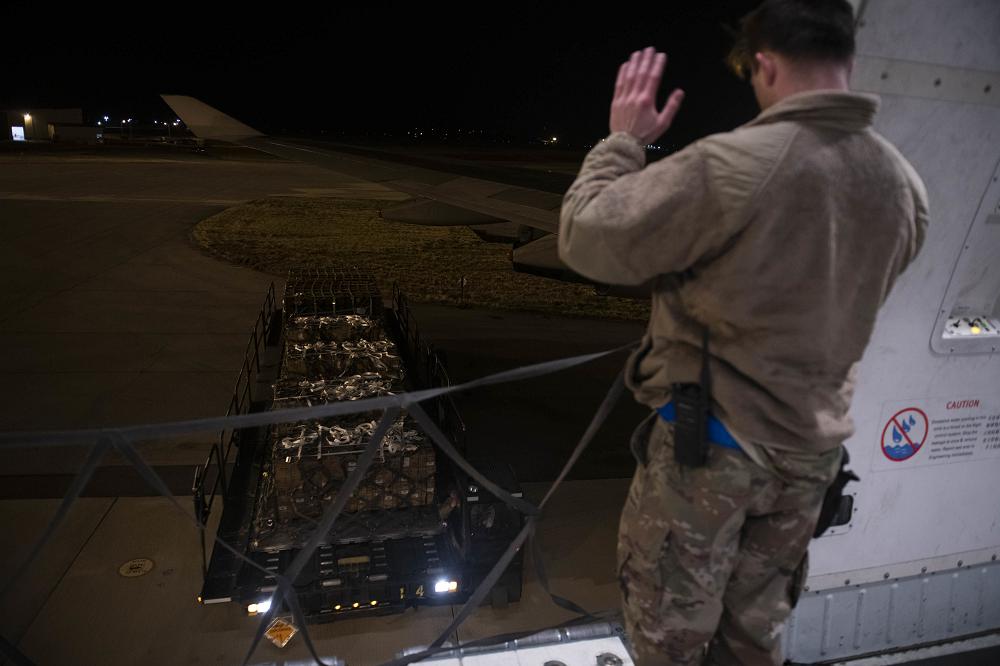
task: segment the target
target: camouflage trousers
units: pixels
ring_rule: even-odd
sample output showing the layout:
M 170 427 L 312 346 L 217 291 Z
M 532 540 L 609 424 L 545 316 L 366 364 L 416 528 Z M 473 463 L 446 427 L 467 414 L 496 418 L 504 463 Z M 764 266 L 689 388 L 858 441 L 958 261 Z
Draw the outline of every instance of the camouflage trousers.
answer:
M 711 444 L 708 462 L 703 468 L 680 467 L 674 460 L 673 427 L 654 414 L 633 433 L 632 448 L 639 462 L 621 517 L 618 544 L 618 568 L 626 630 L 640 666 L 701 664 L 781 664 L 780 630 L 797 599 L 806 576 L 808 547 L 825 491 L 840 467 L 840 448 L 823 454 L 775 453 L 772 472 L 753 462 L 741 452 Z

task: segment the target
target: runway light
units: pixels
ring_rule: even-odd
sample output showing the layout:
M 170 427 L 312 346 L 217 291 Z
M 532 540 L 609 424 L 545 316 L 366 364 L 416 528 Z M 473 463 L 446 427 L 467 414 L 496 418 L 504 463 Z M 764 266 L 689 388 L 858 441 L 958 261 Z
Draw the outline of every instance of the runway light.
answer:
M 453 581 L 439 580 L 435 585 L 435 592 L 440 593 L 454 592 L 457 591 L 458 585 L 457 581 Z

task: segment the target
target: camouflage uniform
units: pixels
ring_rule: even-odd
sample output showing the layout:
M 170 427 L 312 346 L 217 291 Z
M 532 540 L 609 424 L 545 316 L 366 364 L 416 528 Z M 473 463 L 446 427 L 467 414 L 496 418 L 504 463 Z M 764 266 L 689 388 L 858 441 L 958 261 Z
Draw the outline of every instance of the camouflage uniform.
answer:
M 806 574 L 807 547 L 817 520 L 824 492 L 839 468 L 840 448 L 822 454 L 781 452 L 780 456 L 768 457 L 769 469 L 757 464 L 738 451 L 711 444 L 707 465 L 695 469 L 678 466 L 673 457 L 673 427 L 653 413 L 632 435 L 632 448 L 639 462 L 621 517 L 618 546 L 618 566 L 626 628 L 640 666 L 675 664 L 781 664 L 779 632 L 796 601 Z

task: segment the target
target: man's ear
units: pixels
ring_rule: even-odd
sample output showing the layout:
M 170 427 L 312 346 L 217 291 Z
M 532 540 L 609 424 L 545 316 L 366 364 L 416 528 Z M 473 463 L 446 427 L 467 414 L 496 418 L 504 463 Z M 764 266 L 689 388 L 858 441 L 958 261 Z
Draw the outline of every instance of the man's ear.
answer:
M 762 52 L 758 52 L 754 54 L 755 62 L 761 73 L 761 78 L 765 85 L 769 87 L 773 86 L 775 82 L 777 73 L 777 68 L 775 59 L 772 55 Z

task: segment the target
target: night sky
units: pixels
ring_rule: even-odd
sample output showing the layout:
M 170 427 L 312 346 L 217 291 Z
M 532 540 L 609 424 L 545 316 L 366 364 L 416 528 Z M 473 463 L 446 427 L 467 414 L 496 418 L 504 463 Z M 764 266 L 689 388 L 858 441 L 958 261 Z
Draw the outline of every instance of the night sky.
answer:
M 60 106 L 82 107 L 88 121 L 105 115 L 134 117 L 142 125 L 172 117 L 158 93 L 191 94 L 267 133 L 339 136 L 400 135 L 408 129 L 448 128 L 453 142 L 458 131 L 483 130 L 521 143 L 556 135 L 566 147 L 589 144 L 606 135 L 608 108 L 617 67 L 633 50 L 652 44 L 670 57 L 661 97 L 678 85 L 688 94 L 674 127 L 661 143 L 676 148 L 708 133 L 729 129 L 756 114 L 751 89 L 724 69 L 723 60 L 731 42 L 722 24 L 734 25 L 756 2 L 745 0 L 727 2 L 663 2 L 640 8 L 606 2 L 586 11 L 572 5 L 533 7 L 468 4 L 449 10 L 375 7 L 316 10 L 293 3 L 246 10 L 238 19 L 207 18 L 194 6 L 166 7 L 149 14 L 142 6 L 70 16 L 54 11 L 3 36 L 5 72 L 0 93 L 0 109 Z

